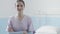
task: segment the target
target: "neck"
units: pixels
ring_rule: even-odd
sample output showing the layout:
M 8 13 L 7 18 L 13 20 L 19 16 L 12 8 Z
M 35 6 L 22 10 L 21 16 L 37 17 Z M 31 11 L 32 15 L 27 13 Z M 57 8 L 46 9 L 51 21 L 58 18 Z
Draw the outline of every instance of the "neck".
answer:
M 18 13 L 18 17 L 23 17 L 23 11 L 21 11 Z

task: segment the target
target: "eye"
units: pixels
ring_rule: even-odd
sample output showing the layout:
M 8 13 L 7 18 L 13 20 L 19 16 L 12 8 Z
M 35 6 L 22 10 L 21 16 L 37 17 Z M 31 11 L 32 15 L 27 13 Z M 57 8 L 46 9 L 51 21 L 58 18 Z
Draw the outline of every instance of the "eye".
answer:
M 19 5 L 16 6 L 19 7 Z
M 23 5 L 20 6 L 23 7 Z
M 20 5 L 20 7 L 23 7 L 23 5 Z M 16 6 L 19 7 L 19 5 Z

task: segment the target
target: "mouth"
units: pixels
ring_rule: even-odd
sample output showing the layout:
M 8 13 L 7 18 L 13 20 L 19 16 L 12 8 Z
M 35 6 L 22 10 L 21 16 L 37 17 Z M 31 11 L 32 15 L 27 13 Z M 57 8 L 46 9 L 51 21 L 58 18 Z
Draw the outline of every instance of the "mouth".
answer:
M 21 11 L 23 9 L 18 9 L 16 10 Z

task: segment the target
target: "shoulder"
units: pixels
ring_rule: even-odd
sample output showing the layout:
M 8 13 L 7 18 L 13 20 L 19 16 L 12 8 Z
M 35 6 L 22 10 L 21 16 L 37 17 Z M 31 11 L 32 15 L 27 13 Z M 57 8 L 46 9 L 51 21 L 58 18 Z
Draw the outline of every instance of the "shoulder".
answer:
M 32 21 L 32 18 L 29 16 L 25 15 L 26 18 L 29 23 L 33 22 Z
M 33 19 L 29 16 L 25 15 L 26 18 L 29 19 Z
M 11 21 L 16 17 L 14 16 L 10 16 L 9 19 L 9 21 Z

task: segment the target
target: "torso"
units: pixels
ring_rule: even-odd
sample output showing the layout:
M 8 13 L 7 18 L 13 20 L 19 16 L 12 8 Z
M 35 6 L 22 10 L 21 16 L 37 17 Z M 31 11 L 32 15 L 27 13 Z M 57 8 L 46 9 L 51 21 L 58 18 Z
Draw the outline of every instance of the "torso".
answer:
M 12 23 L 14 31 L 22 31 L 27 30 L 28 26 L 28 18 L 29 17 L 25 16 L 24 17 L 21 22 L 16 16 L 13 16 L 12 21 Z

